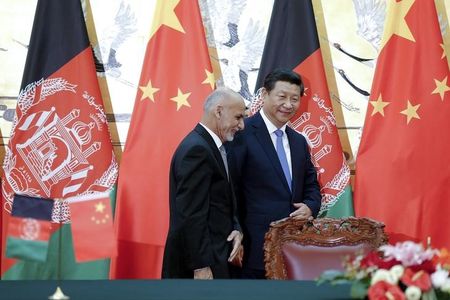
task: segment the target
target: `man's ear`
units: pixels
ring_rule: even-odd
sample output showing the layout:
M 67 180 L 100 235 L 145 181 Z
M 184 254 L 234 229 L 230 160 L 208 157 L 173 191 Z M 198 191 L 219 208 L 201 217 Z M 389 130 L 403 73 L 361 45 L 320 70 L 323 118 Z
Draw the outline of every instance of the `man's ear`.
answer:
M 261 98 L 263 102 L 265 99 L 265 97 L 267 97 L 269 93 L 264 87 L 261 89 Z
M 216 117 L 220 119 L 223 109 L 223 106 L 219 105 L 215 108 L 217 109 L 215 111 Z

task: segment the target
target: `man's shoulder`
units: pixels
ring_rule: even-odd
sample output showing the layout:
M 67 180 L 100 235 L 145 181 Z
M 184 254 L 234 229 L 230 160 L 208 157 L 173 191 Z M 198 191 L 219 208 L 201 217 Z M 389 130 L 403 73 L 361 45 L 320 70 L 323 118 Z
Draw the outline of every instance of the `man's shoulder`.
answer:
M 244 124 L 245 126 L 243 130 L 238 133 L 244 134 L 247 134 L 256 130 L 260 127 L 262 119 L 260 115 L 258 113 L 257 115 L 253 115 L 244 119 Z
M 257 113 L 253 115 L 248 117 L 244 120 L 245 124 L 253 124 L 258 122 L 263 119 L 262 118 L 260 114 L 258 113 L 260 112 Z
M 180 143 L 180 146 L 187 147 L 185 146 L 190 147 L 195 146 L 197 145 L 205 147 L 209 145 L 208 144 L 204 137 L 198 132 L 196 130 L 192 130 L 192 131 L 188 133 Z
M 202 148 L 207 149 L 209 146 L 207 142 L 198 131 L 194 129 L 194 130 L 190 131 L 180 142 L 175 152 L 176 153 L 180 154 L 192 151 L 193 148 L 197 150 Z
M 286 127 L 286 131 L 290 139 L 295 141 L 298 143 L 304 144 L 306 145 L 308 144 L 307 140 L 304 135 L 292 128 L 288 126 Z

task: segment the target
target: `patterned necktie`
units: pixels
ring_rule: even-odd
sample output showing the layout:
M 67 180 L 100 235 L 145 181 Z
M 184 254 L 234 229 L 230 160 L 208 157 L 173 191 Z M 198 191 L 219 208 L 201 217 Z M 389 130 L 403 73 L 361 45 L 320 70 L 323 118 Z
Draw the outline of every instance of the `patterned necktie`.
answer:
M 276 140 L 276 150 L 279 159 L 290 190 L 291 190 L 291 186 L 292 182 L 291 176 L 286 155 L 283 145 L 283 141 L 282 137 L 284 132 L 282 130 L 278 129 L 274 132 L 277 137 Z
M 221 154 L 222 159 L 224 164 L 227 175 L 228 179 L 229 177 L 229 173 L 227 159 L 227 155 L 226 150 L 223 144 L 219 147 L 219 150 Z

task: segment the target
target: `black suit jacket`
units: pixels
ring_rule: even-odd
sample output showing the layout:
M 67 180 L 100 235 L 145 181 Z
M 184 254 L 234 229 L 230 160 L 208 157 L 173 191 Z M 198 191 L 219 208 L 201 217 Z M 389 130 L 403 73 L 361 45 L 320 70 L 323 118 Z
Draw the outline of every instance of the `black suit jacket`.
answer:
M 258 113 L 245 120 L 245 129 L 237 134 L 234 142 L 229 146 L 231 158 L 230 163 L 234 180 L 237 200 L 241 215 L 241 222 L 244 232 L 244 266 L 260 270 L 264 270 L 264 258 L 263 254 L 264 236 L 269 228 L 270 222 L 284 218 L 296 209 L 292 203 L 303 202 L 311 209 L 313 216 L 317 216 L 321 203 L 321 196 L 316 171 L 311 161 L 307 140 L 293 129 L 286 127 L 286 133 L 289 140 L 292 166 L 292 192 L 290 191 L 274 146 L 267 128 L 260 114 Z
M 235 198 L 219 151 L 213 139 L 203 126 L 198 124 L 193 131 L 188 134 L 180 144 L 173 155 L 170 170 L 170 225 L 164 253 L 162 278 L 193 278 L 193 270 L 209 266 L 212 268 L 214 278 L 229 278 L 227 261 L 231 248 L 231 243 L 226 240 L 233 229 L 240 229 L 235 212 Z

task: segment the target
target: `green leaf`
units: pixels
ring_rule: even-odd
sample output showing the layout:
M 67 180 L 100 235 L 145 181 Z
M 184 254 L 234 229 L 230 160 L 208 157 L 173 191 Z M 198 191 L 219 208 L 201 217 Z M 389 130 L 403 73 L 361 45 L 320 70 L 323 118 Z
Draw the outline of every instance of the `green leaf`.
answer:
M 450 300 L 450 294 L 443 291 L 439 289 L 435 289 L 437 290 L 433 290 L 434 295 L 435 293 L 435 298 L 433 299 L 446 300 Z
M 425 300 L 436 300 L 438 299 L 434 290 L 435 289 L 431 289 L 431 290 L 427 292 L 422 294 L 422 298 L 420 299 Z
M 354 281 L 351 286 L 350 294 L 352 298 L 357 299 L 364 299 L 367 295 L 367 291 L 369 287 L 369 285 L 361 281 Z
M 329 282 L 333 283 L 334 281 L 339 280 L 345 279 L 345 275 L 342 271 L 334 270 L 327 270 L 322 273 L 317 280 L 317 284 L 321 284 L 325 282 Z
M 341 284 L 348 284 L 353 282 L 347 279 L 336 279 L 334 280 L 330 283 L 338 285 Z

